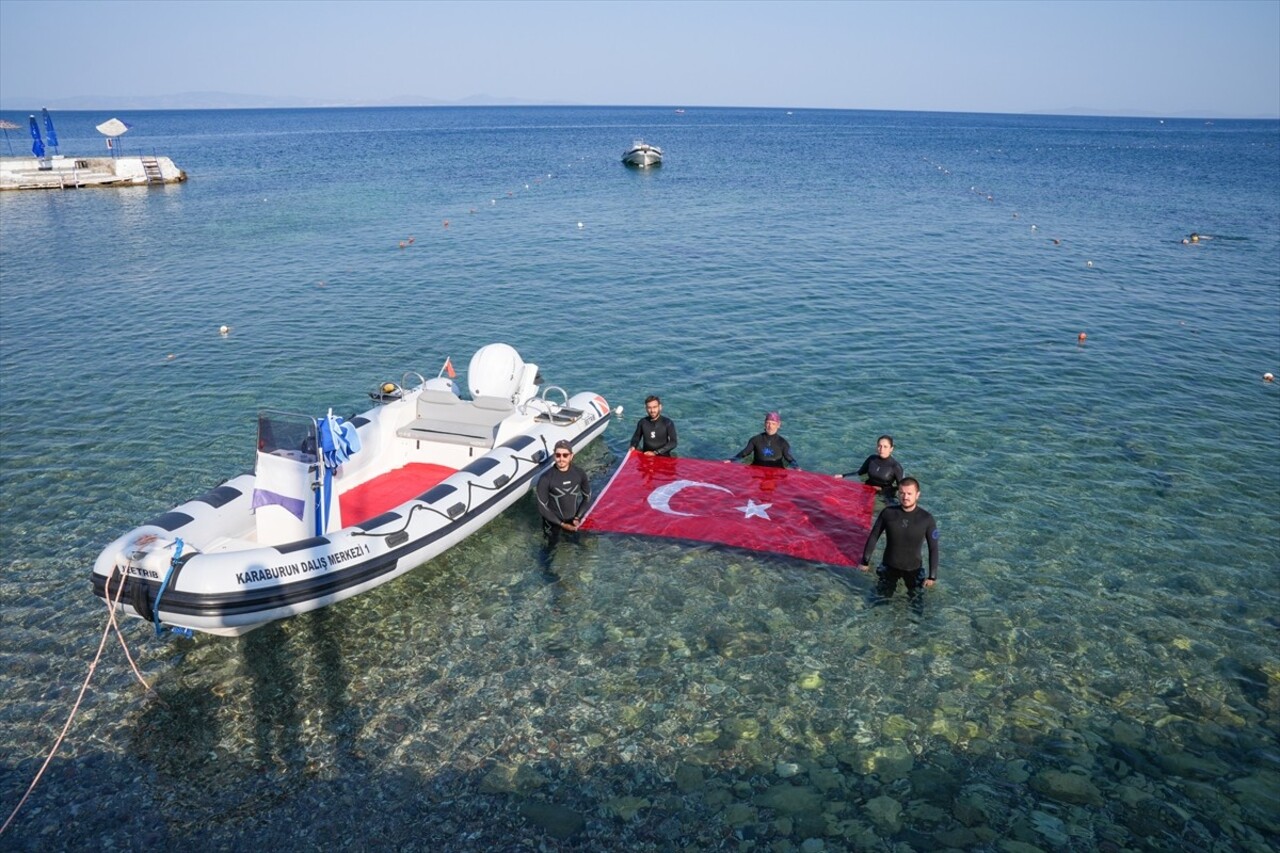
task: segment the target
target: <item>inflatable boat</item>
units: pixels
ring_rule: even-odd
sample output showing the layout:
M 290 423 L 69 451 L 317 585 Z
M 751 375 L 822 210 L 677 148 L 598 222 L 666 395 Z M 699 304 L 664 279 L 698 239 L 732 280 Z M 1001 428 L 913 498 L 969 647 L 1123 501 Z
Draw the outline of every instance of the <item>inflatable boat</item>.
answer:
M 662 150 L 656 146 L 650 145 L 638 139 L 622 156 L 622 162 L 627 165 L 642 168 L 661 165 L 663 154 Z
M 554 443 L 564 438 L 578 451 L 604 432 L 611 412 L 603 396 L 585 391 L 572 396 L 557 386 L 543 386 L 538 370 L 507 344 L 489 344 L 474 354 L 467 372 L 469 400 L 459 392 L 449 360 L 433 380 L 412 372 L 371 392 L 374 408 L 347 421 L 331 413 L 320 417 L 266 411 L 259 413 L 255 470 L 228 480 L 202 496 L 177 506 L 116 539 L 100 554 L 93 569 L 93 590 L 124 613 L 154 622 L 158 634 L 171 630 L 188 636 L 194 631 L 234 637 L 264 624 L 336 603 L 391 581 L 472 535 L 525 494 L 538 475 L 551 466 Z

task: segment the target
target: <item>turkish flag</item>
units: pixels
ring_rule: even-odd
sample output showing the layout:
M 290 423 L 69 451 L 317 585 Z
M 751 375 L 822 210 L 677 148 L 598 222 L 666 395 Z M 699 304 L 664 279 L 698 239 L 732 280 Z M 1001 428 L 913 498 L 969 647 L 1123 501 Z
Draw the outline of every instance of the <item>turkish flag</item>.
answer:
M 857 482 L 801 471 L 694 459 L 644 455 L 632 449 L 589 510 L 581 529 L 695 540 L 781 554 L 831 565 L 858 566 L 871 525 L 876 489 Z

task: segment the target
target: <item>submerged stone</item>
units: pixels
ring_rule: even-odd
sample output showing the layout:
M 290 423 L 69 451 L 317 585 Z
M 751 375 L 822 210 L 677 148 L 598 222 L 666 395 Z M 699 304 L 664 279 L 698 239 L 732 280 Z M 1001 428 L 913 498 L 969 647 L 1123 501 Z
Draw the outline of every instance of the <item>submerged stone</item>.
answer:
M 781 783 L 771 787 L 754 798 L 754 802 L 757 806 L 773 809 L 781 814 L 793 816 L 818 814 L 822 808 L 823 798 L 819 793 L 807 786 L 797 786 L 786 783 Z
M 519 812 L 532 823 L 540 827 L 557 839 L 567 840 L 581 830 L 585 822 L 583 816 L 569 808 L 557 804 L 531 801 L 527 801 L 520 804 Z
M 505 793 L 524 794 L 546 785 L 547 780 L 536 771 L 526 765 L 497 764 L 481 779 L 480 790 L 486 793 Z
M 890 834 L 896 834 L 902 827 L 901 817 L 903 809 L 902 805 L 896 800 L 887 796 L 880 796 L 867 801 L 865 808 L 867 813 L 876 825 Z
M 1062 772 L 1054 770 L 1045 770 L 1035 776 L 1031 781 L 1031 787 L 1052 799 L 1072 804 L 1083 805 L 1101 805 L 1103 801 L 1100 790 L 1086 777 L 1079 774 Z
M 612 814 L 624 821 L 629 821 L 642 809 L 650 808 L 652 804 L 648 799 L 631 796 L 625 796 L 608 801 L 605 806 Z
M 675 784 L 682 793 L 689 793 L 701 789 L 704 783 L 703 771 L 700 767 L 683 762 L 677 769 L 675 775 Z
M 877 774 L 884 782 L 893 781 L 907 776 L 914 767 L 914 757 L 909 749 L 905 745 L 899 744 L 894 744 L 889 746 L 876 748 L 868 760 L 868 771 Z

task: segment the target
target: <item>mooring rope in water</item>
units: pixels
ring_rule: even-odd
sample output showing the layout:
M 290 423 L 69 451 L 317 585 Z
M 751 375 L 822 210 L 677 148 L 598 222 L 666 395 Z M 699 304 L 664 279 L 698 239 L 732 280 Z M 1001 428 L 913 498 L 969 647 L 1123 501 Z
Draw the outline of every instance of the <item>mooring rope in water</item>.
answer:
M 89 669 L 76 700 L 60 733 L 49 753 L 21 799 L 0 829 L 0 836 L 7 832 L 21 809 L 39 782 L 45 771 L 60 748 L 72 724 L 105 649 L 108 638 L 113 629 L 119 639 L 135 675 L 147 690 L 151 692 L 151 687 L 143 677 L 132 656 L 115 617 L 116 607 L 123 593 L 126 577 L 124 573 L 120 572 L 120 583 L 114 599 L 111 595 L 110 583 L 116 572 L 114 568 L 112 574 L 107 578 L 105 586 L 105 598 L 108 608 L 108 622 L 104 628 L 96 655 L 90 664 Z

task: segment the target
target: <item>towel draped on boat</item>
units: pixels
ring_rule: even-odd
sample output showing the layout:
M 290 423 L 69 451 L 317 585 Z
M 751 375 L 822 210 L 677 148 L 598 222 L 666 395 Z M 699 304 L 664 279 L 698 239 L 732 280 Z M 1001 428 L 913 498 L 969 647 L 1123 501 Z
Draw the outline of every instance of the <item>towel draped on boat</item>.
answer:
M 330 408 L 326 417 L 317 419 L 318 440 L 325 470 L 323 488 L 317 492 L 316 536 L 328 532 L 331 503 L 332 481 L 333 473 L 344 463 L 360 450 L 361 446 L 356 427 L 342 418 L 334 415 Z

